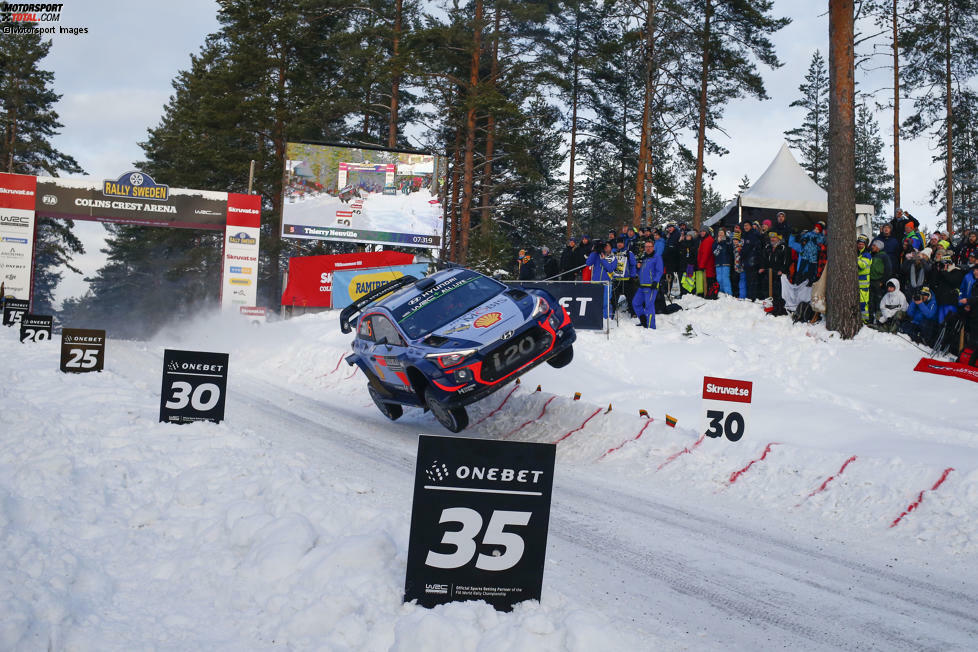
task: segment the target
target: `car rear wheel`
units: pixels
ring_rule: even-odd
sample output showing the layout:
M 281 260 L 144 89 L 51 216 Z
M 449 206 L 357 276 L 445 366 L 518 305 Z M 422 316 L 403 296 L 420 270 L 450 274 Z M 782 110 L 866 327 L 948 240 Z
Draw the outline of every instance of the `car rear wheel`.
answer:
M 428 407 L 439 423 L 448 430 L 453 433 L 458 433 L 465 429 L 469 423 L 469 419 L 466 410 L 462 407 L 449 408 L 444 405 L 434 397 L 430 387 L 425 394 L 425 400 Z
M 392 421 L 396 420 L 403 415 L 403 408 L 400 404 L 394 403 L 390 403 L 383 401 L 379 393 L 373 386 L 368 384 L 368 391 L 371 398 L 382 414 Z
M 561 368 L 567 366 L 573 359 L 573 347 L 570 346 L 547 360 L 549 365 L 555 368 Z

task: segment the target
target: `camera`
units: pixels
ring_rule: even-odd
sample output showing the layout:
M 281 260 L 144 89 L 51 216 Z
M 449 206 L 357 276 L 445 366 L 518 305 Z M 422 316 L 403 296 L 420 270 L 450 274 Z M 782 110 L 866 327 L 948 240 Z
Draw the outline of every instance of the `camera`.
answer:
M 912 297 L 913 301 L 921 301 L 922 297 L 921 293 L 917 292 L 915 292 Z

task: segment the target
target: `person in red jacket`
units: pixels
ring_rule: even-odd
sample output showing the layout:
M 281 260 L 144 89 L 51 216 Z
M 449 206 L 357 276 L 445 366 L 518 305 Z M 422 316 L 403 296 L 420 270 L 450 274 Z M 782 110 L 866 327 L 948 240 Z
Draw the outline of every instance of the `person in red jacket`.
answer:
M 705 294 L 706 298 L 716 299 L 717 293 L 714 289 L 717 285 L 716 275 L 715 258 L 713 251 L 715 243 L 713 235 L 713 231 L 711 227 L 704 227 L 700 232 L 699 246 L 697 256 L 697 268 L 703 270 L 706 278 L 705 285 Z

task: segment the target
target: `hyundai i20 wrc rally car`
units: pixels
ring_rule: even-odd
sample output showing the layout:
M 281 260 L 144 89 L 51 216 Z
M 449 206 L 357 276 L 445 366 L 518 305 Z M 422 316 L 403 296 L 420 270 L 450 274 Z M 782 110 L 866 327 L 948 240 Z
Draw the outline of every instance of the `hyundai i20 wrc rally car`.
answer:
M 355 330 L 351 320 L 358 316 L 352 354 L 345 359 L 349 365 L 357 365 L 367 377 L 370 396 L 382 413 L 393 421 L 400 417 L 405 405 L 431 410 L 439 423 L 452 432 L 460 432 L 469 425 L 465 407 L 489 395 L 544 361 L 557 369 L 571 363 L 576 335 L 568 315 L 552 295 L 543 290 L 510 288 L 491 278 L 461 267 L 437 272 L 420 280 L 408 275 L 381 286 L 344 309 L 339 320 L 344 334 Z

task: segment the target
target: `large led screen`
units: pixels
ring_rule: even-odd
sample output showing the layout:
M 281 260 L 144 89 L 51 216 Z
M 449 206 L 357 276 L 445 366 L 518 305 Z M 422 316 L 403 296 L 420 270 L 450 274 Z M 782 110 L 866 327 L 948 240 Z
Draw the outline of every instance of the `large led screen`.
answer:
M 288 143 L 282 225 L 282 237 L 361 242 L 430 248 L 441 248 L 443 233 L 443 213 L 440 196 L 444 175 L 443 160 L 434 155 L 306 143 Z

